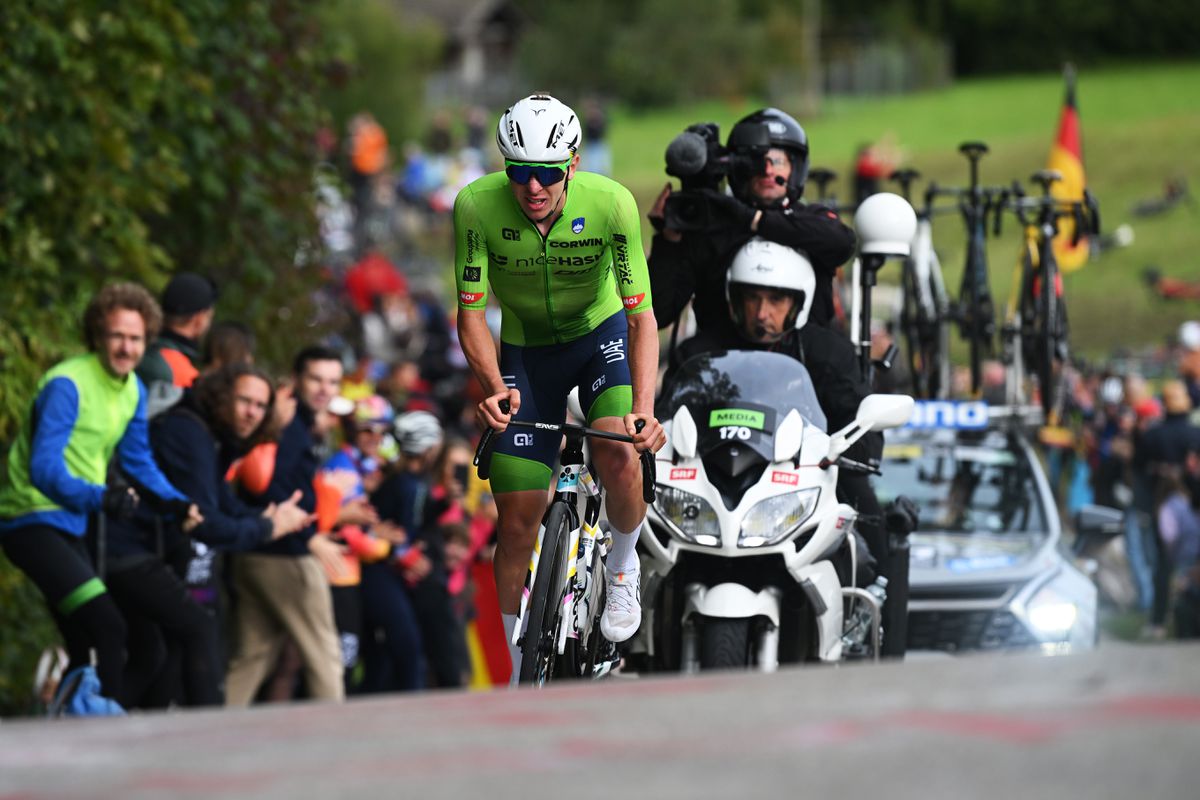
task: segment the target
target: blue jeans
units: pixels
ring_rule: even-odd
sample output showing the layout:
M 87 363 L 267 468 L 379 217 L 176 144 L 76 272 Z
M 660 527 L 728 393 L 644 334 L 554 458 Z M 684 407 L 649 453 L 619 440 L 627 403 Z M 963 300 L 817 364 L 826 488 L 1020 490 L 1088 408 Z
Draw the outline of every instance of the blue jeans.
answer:
M 1156 549 L 1148 537 L 1154 535 L 1148 515 L 1131 507 L 1125 513 L 1125 542 L 1126 556 L 1137 593 L 1139 610 L 1148 614 L 1152 607 L 1154 596 L 1154 573 Z

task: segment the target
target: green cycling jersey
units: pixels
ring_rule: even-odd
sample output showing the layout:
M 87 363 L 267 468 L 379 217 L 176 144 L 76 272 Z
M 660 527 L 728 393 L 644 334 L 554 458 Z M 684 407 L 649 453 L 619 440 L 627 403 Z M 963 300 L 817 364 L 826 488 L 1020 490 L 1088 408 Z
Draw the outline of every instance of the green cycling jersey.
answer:
M 570 342 L 592 331 L 623 307 L 630 316 L 652 308 L 647 262 L 642 247 L 637 207 L 631 193 L 617 182 L 594 173 L 576 172 L 567 189 L 562 212 L 545 237 L 520 209 L 504 172 L 485 175 L 460 190 L 455 203 L 456 277 L 460 309 L 484 309 L 489 283 L 502 309 L 501 341 L 512 345 L 533 346 Z

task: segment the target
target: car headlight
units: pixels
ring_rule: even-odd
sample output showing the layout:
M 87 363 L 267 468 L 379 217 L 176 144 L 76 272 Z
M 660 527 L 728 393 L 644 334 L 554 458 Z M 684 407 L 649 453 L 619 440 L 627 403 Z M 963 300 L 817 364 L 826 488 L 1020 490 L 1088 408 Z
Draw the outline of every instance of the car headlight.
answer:
M 655 506 L 671 531 L 681 539 L 688 542 L 706 546 L 719 546 L 720 542 L 719 532 L 720 528 L 719 521 L 715 511 L 705 499 L 699 496 L 673 487 L 658 485 Z
M 738 541 L 739 547 L 762 547 L 777 544 L 793 534 L 813 513 L 820 495 L 820 487 L 815 487 L 796 492 L 774 496 L 756 503 L 744 518 Z
M 1059 640 L 1067 638 L 1078 617 L 1078 608 L 1075 603 L 1065 598 L 1048 586 L 1039 590 L 1027 604 L 1026 615 L 1030 625 L 1039 636 L 1046 640 Z

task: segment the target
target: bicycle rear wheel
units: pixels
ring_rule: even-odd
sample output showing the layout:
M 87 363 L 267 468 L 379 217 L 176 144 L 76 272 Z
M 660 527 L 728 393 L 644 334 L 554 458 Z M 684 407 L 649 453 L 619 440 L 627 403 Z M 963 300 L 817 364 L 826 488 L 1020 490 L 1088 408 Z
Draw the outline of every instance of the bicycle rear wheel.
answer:
M 902 281 L 903 299 L 900 316 L 900 325 L 906 351 L 912 385 L 913 395 L 918 398 L 930 398 L 930 367 L 923 344 L 919 289 L 915 266 L 908 258 L 903 265 Z
M 569 624 L 562 614 L 562 600 L 567 578 L 568 542 L 570 532 L 571 518 L 564 504 L 555 502 L 547 515 L 541 553 L 528 607 L 526 632 L 522 644 L 522 662 L 519 679 L 520 684 L 543 685 L 553 679 L 557 665 L 557 633 L 560 624 Z

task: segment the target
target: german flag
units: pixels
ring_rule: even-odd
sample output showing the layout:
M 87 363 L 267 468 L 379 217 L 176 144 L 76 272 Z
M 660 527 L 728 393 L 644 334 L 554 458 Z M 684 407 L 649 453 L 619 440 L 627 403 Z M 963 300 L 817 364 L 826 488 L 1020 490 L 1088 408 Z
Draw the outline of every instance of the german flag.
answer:
M 1047 167 L 1060 172 L 1064 178 L 1052 186 L 1052 196 L 1065 201 L 1082 201 L 1086 184 L 1083 163 L 1080 123 L 1076 102 L 1074 67 L 1068 65 L 1063 72 L 1066 83 L 1066 96 L 1059 123 L 1058 132 L 1047 163 Z M 1075 221 L 1069 217 L 1059 220 L 1059 233 L 1054 243 L 1054 249 L 1060 268 L 1065 272 L 1072 272 L 1084 266 L 1088 260 L 1089 245 L 1085 236 L 1073 244 L 1075 232 Z

